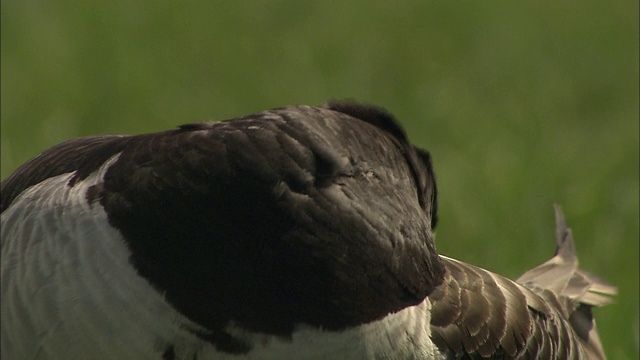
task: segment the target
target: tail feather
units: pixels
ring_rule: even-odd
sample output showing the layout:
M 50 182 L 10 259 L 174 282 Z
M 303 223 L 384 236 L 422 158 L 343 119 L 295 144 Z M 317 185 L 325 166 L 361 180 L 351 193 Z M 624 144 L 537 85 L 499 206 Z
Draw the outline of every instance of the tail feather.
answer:
M 612 302 L 617 292 L 617 288 L 599 277 L 578 268 L 578 260 L 575 254 L 573 235 L 571 229 L 567 227 L 561 208 L 554 203 L 556 222 L 556 239 L 557 245 L 554 257 L 541 265 L 526 272 L 516 281 L 546 299 L 552 297 L 560 303 L 564 312 L 569 318 L 569 323 L 578 336 L 590 358 L 606 359 L 592 312 L 592 307 L 606 305 Z
M 532 289 L 543 289 L 550 290 L 561 298 L 573 299 L 576 308 L 579 304 L 594 306 L 602 306 L 613 302 L 613 296 L 617 294 L 617 288 L 599 277 L 578 268 L 578 260 L 575 254 L 574 242 L 571 229 L 567 227 L 561 208 L 554 203 L 556 218 L 556 239 L 557 245 L 554 257 L 546 262 L 526 272 L 515 281 Z

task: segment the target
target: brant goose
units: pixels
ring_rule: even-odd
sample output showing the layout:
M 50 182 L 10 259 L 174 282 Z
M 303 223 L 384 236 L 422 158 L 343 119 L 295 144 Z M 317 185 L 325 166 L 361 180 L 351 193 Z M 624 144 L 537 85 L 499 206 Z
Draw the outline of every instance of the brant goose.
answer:
M 483 269 L 437 254 L 433 234 L 437 221 L 437 190 L 429 152 L 413 147 L 392 116 L 380 108 L 348 103 L 330 103 L 320 107 L 302 106 L 284 107 L 226 121 L 184 125 L 173 131 L 131 136 L 97 136 L 75 139 L 55 146 L 32 159 L 1 183 L 1 357 L 9 359 L 442 359 L 478 358 L 605 359 L 590 308 L 609 303 L 616 288 L 578 268 L 571 233 L 556 207 L 556 256 L 513 281 Z

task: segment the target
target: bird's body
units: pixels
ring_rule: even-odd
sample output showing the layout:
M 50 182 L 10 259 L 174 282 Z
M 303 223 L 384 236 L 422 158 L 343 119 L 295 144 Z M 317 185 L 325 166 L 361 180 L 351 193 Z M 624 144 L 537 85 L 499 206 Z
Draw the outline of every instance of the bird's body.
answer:
M 2 357 L 21 359 L 97 358 L 114 359 L 277 359 L 281 358 L 428 359 L 491 356 L 499 358 L 604 358 L 589 308 L 607 303 L 611 288 L 577 268 L 570 231 L 558 218 L 558 256 L 514 281 L 436 253 L 432 234 L 437 218 L 436 187 L 429 154 L 410 145 L 401 129 L 386 112 L 358 105 L 334 104 L 324 107 L 299 106 L 277 109 L 225 122 L 187 125 L 170 132 L 133 136 L 107 136 L 76 139 L 53 148 L 30 161 L 2 183 L 2 345 Z
M 25 207 L 12 207 L 2 214 L 4 223 L 20 222 L 20 227 L 3 226 L 2 238 L 19 240 L 7 242 L 4 253 L 17 256 L 3 256 L 3 271 L 2 292 L 2 351 L 8 358 L 31 359 L 60 358 L 59 353 L 69 358 L 114 359 L 161 359 L 175 353 L 176 359 L 237 359 L 238 355 L 217 351 L 215 347 L 195 334 L 206 330 L 176 311 L 129 263 L 130 252 L 119 232 L 108 224 L 107 216 L 102 207 L 88 204 L 85 198 L 86 189 L 100 181 L 111 162 L 72 188 L 66 185 L 73 175 L 65 174 L 48 179 L 23 193 Z M 356 354 L 351 358 L 392 358 L 399 355 L 386 350 L 403 351 L 406 358 L 410 358 L 430 343 L 428 301 L 418 306 L 403 310 L 385 319 L 337 333 L 302 325 L 289 337 L 247 331 L 229 324 L 224 331 L 242 340 L 256 350 L 246 355 L 253 359 L 310 358 L 339 358 L 350 353 Z M 417 321 L 413 334 L 407 333 L 406 325 Z M 405 344 L 389 344 L 390 339 L 407 340 Z M 69 211 L 77 215 L 71 218 L 66 216 Z M 423 344 L 417 349 L 413 344 Z

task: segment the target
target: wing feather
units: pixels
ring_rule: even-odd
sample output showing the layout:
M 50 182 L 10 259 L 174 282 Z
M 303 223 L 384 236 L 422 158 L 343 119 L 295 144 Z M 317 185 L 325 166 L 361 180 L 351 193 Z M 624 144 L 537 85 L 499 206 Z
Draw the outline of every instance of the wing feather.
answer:
M 574 247 L 572 232 L 566 225 L 560 208 L 556 206 L 556 255 L 548 261 L 524 274 L 515 282 L 486 270 L 441 255 L 446 270 L 445 281 L 429 298 L 432 304 L 431 332 L 434 343 L 450 358 L 465 358 L 478 356 L 485 358 L 515 358 L 606 359 L 591 311 L 591 307 L 609 304 L 616 292 L 615 288 L 596 276 L 587 273 L 579 269 Z

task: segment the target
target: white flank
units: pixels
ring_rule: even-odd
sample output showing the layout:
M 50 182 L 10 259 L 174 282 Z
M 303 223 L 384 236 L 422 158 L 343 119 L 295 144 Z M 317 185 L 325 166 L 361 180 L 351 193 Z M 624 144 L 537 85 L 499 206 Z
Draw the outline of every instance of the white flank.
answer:
M 255 345 L 254 350 L 245 357 L 249 359 L 428 359 L 444 359 L 430 339 L 430 302 L 426 300 L 418 305 L 387 316 L 384 319 L 338 333 L 319 330 L 301 325 L 293 335 L 291 340 L 281 339 L 273 336 L 250 333 L 230 326 L 227 330 L 232 334 Z M 231 360 L 239 357 L 230 357 Z

